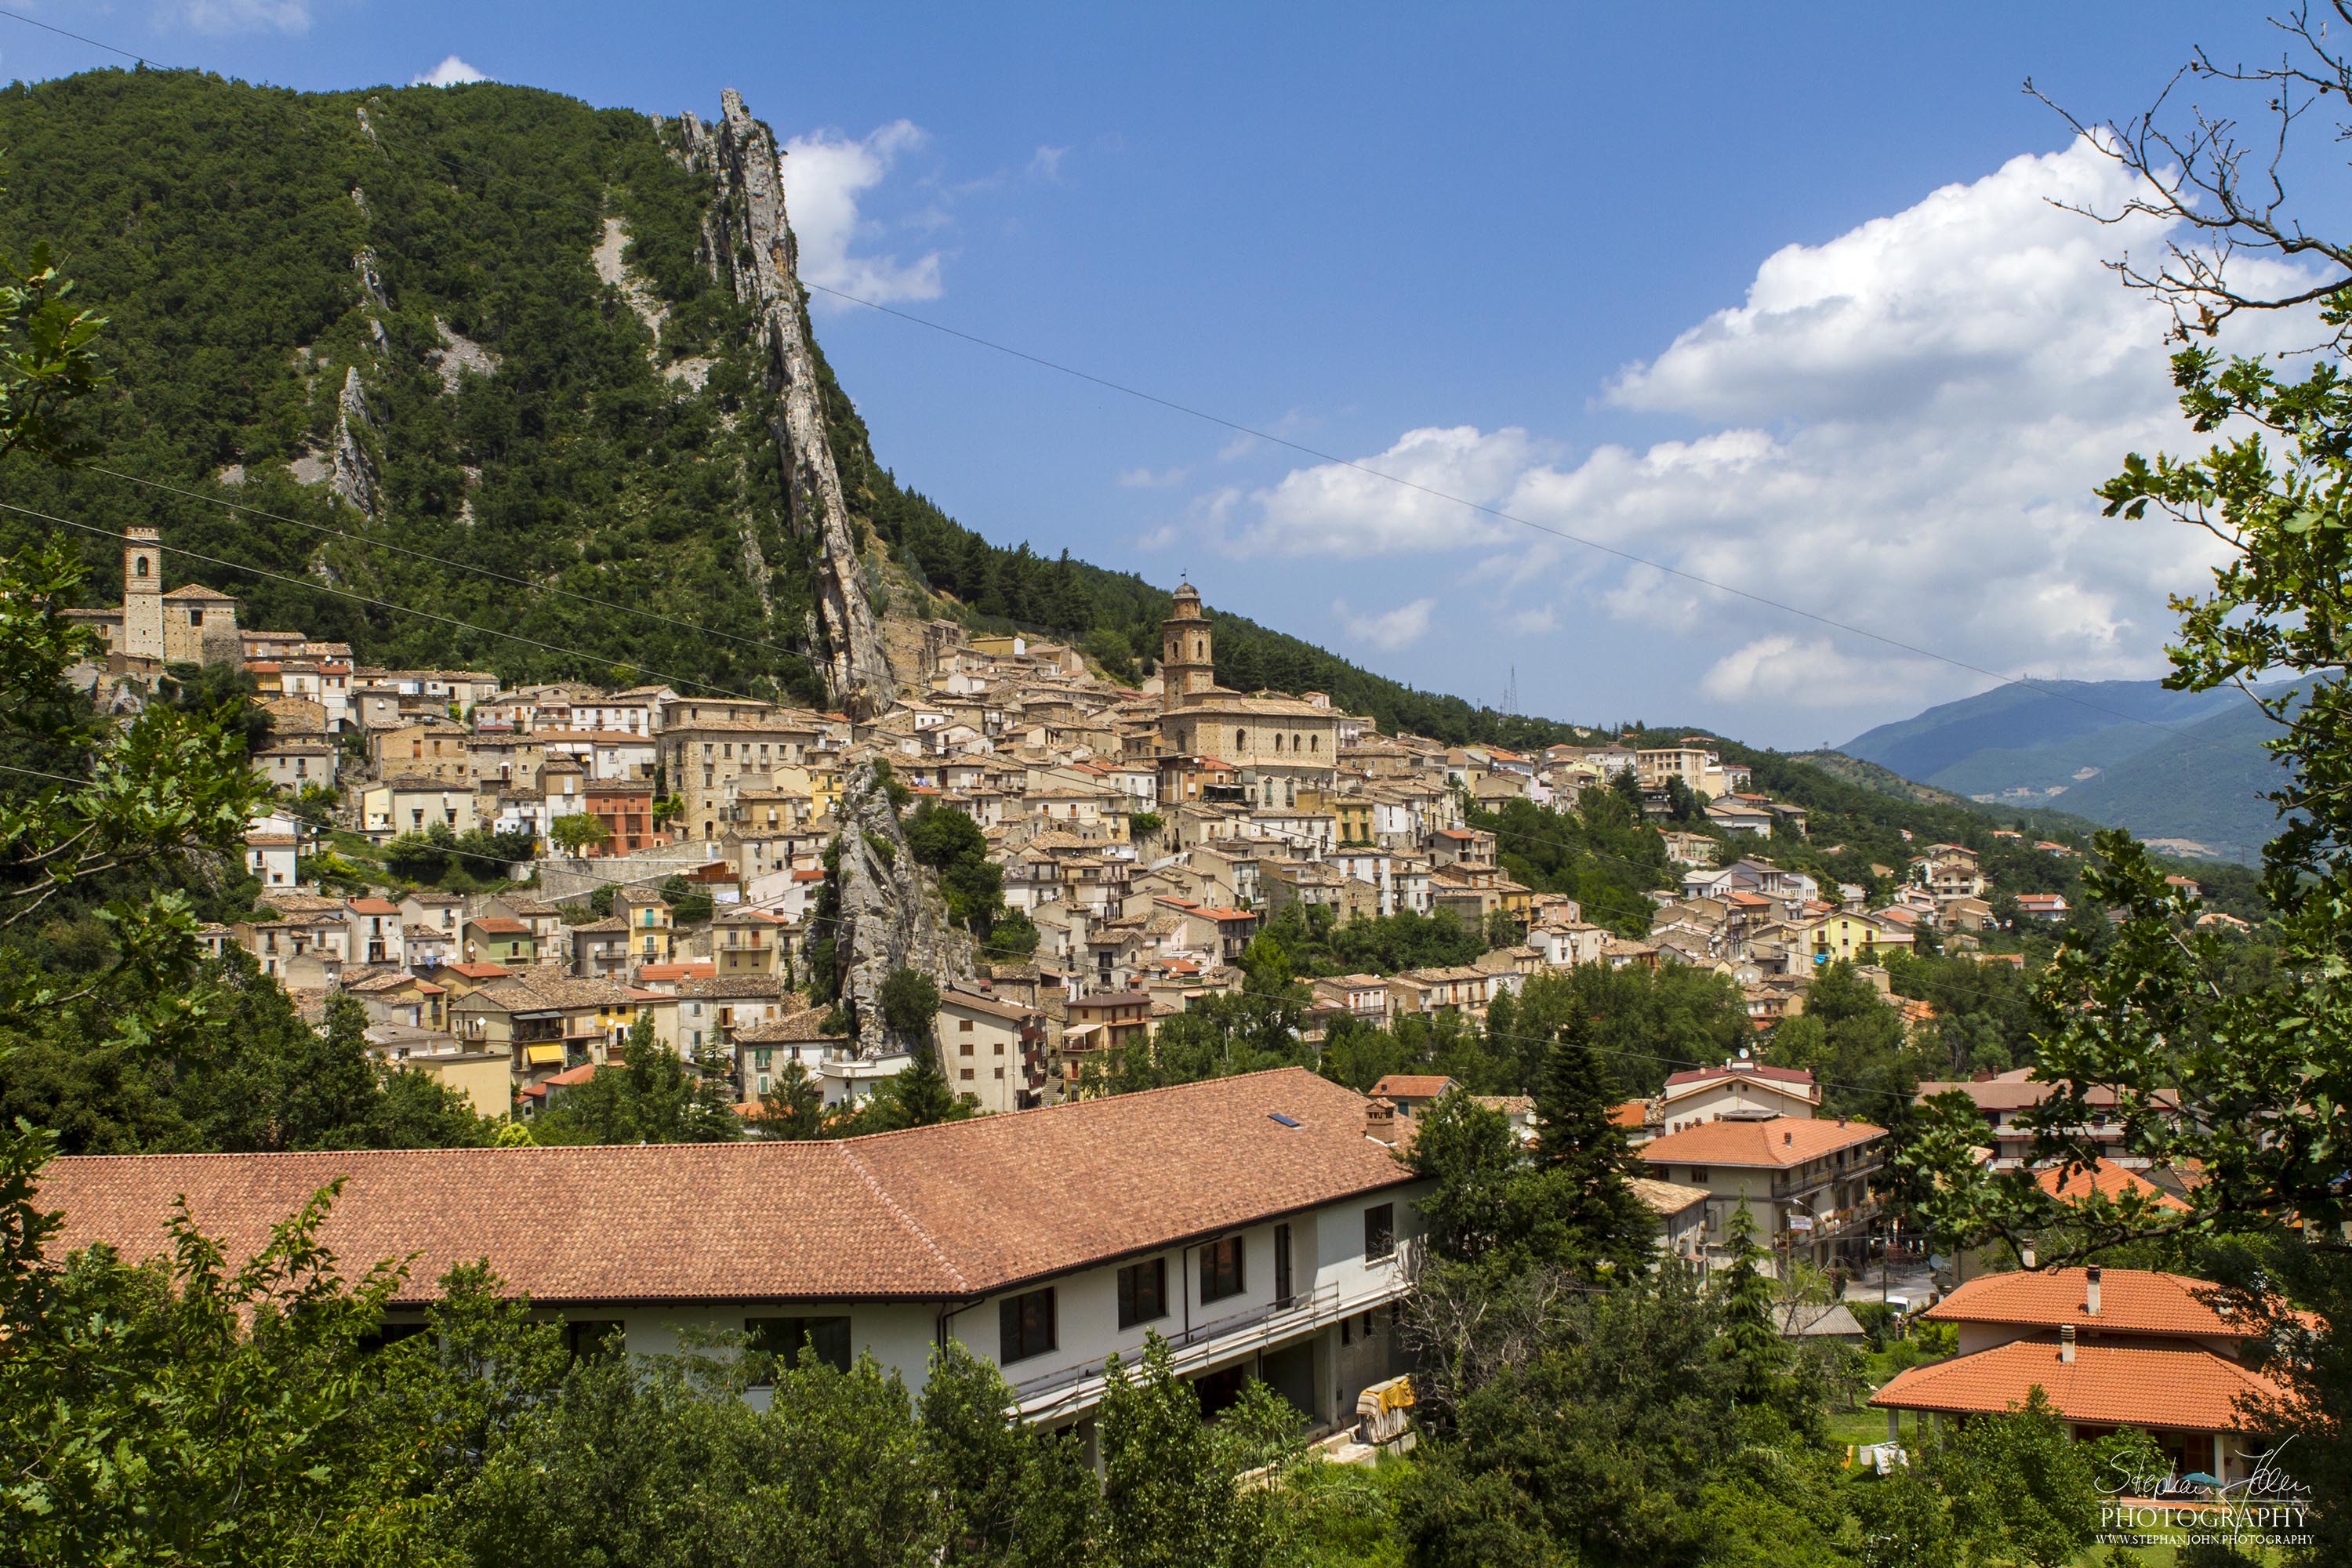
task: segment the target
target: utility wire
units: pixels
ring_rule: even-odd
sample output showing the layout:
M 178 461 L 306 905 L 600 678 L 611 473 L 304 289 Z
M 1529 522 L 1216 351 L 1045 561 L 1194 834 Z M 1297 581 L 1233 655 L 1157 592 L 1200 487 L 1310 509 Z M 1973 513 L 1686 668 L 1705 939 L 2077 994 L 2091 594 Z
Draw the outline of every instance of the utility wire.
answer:
M 2200 749 L 2227 750 L 2215 742 L 2200 740 L 2172 726 L 2013 676 L 1746 589 L 1374 468 L 1192 405 L 826 285 L 796 279 L 804 288 L 1127 396 L 1455 505 L 1739 599 L 2008 685 L 2014 685 L 2168 734 Z M 469 170 L 484 180 L 522 183 L 508 173 L 430 149 L 413 149 L 454 172 Z M 0 16 L 38 26 L 144 63 L 143 58 L 119 47 L 64 31 L 2 9 Z
M 205 505 L 215 505 L 251 516 L 314 531 L 368 548 L 391 551 L 405 556 L 611 612 L 630 615 L 712 638 L 734 642 L 776 653 L 803 657 L 797 651 L 772 642 L 709 627 L 644 608 L 599 598 L 478 564 L 457 561 L 385 540 L 375 539 L 327 524 L 293 517 L 96 464 L 89 464 L 87 471 L 161 490 Z
M 396 613 L 413 616 L 465 631 L 514 642 L 581 659 L 632 669 L 679 687 L 696 687 L 717 695 L 772 707 L 772 700 L 730 690 L 709 682 L 672 675 L 632 660 L 610 658 L 511 632 L 499 630 L 366 595 L 163 543 L 163 552 L 285 584 L 307 591 L 324 594 Z M 46 513 L 1 500 L 0 509 L 38 521 L 114 540 L 121 539 L 120 531 Z
M 73 32 L 12 10 L 0 10 L 0 16 L 47 32 L 82 43 L 131 60 L 143 67 L 149 63 L 145 58 L 110 44 Z

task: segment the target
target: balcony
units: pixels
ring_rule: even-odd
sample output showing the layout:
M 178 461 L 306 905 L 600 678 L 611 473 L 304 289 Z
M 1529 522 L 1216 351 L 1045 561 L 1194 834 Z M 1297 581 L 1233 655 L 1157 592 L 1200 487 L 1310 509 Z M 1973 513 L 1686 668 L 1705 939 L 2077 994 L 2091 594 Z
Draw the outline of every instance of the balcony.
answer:
M 1341 1319 L 1400 1300 L 1407 1291 L 1402 1268 L 1393 1270 L 1387 1284 L 1344 1298 L 1335 1281 L 1286 1302 L 1264 1303 L 1236 1314 L 1162 1336 L 1171 1347 L 1172 1370 L 1181 1377 L 1201 1372 L 1211 1363 L 1242 1352 L 1265 1349 L 1339 1322 Z M 1013 1384 L 1017 1409 L 1024 1419 L 1034 1422 L 1050 1421 L 1089 1406 L 1102 1394 L 1104 1363 L 1092 1362 L 1047 1373 Z M 1122 1358 L 1130 1367 L 1141 1350 L 1139 1343 Z

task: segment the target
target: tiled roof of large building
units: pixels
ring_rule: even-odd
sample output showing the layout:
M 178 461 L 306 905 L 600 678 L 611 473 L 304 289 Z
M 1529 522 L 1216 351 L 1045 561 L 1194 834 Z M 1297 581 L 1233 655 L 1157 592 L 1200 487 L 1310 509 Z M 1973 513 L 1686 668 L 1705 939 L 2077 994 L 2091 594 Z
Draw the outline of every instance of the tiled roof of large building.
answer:
M 2069 1323 L 2106 1332 L 2245 1337 L 2257 1331 L 2255 1325 L 2226 1316 L 2206 1297 L 2215 1287 L 2190 1278 L 2148 1270 L 2107 1268 L 2102 1271 L 2100 1310 L 2092 1315 L 2087 1305 L 2087 1268 L 1990 1274 L 1964 1283 L 1926 1313 L 1932 1321 L 2053 1327 Z
M 1702 1123 L 1650 1142 L 1638 1152 L 1643 1159 L 1654 1163 L 1773 1167 L 1795 1165 L 1884 1135 L 1885 1129 L 1867 1122 L 1778 1117 L 1756 1121 L 1727 1120 Z
M 1882 1388 L 1869 1401 L 1874 1406 L 1951 1413 L 1997 1413 L 2025 1403 L 2032 1387 L 2041 1386 L 2058 1413 L 2071 1422 L 2105 1426 L 2125 1425 L 2210 1431 L 2243 1430 L 2250 1419 L 2237 1405 L 2242 1395 L 2263 1398 L 2277 1394 L 2275 1384 L 2224 1356 L 2196 1347 L 2142 1347 L 2082 1342 L 2072 1364 L 2062 1361 L 2058 1340 L 2053 1336 L 2036 1336 L 1939 1363 L 1908 1369 Z
M 184 1194 L 196 1226 L 221 1244 L 233 1268 L 268 1242 L 269 1230 L 331 1180 L 346 1181 L 320 1234 L 348 1271 L 415 1254 L 402 1301 L 430 1300 L 449 1267 L 486 1257 L 509 1287 L 543 1302 L 958 1298 L 1408 1183 L 1413 1174 L 1365 1133 L 1365 1100 L 1302 1068 L 1285 1069 L 839 1142 L 59 1158 L 45 1170 L 38 1201 L 65 1214 L 58 1256 L 103 1239 L 134 1260 L 167 1252 L 173 1200 Z

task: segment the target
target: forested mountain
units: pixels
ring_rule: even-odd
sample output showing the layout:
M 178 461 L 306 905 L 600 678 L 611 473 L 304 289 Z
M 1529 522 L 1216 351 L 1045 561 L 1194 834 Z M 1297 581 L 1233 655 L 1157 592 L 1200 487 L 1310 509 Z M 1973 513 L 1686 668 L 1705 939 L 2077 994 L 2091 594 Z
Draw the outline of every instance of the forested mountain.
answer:
M 2125 826 L 2145 838 L 2185 840 L 2223 858 L 2252 852 L 2275 832 L 2275 814 L 2265 795 L 2281 782 L 2261 744 L 2274 728 L 2243 695 L 2230 688 L 2195 693 L 2170 691 L 2156 681 L 2055 682 L 2009 685 L 1874 729 L 1840 748 L 1844 754 L 1947 792 L 2008 807 L 2049 806 L 2100 826 Z
M 772 401 L 751 315 L 730 282 L 735 258 L 710 256 L 715 184 L 688 158 L 681 124 L 509 85 L 301 94 L 186 72 L 103 71 L 0 91 L 0 247 L 47 238 L 87 301 L 103 310 L 117 393 L 90 418 L 92 462 L 72 469 L 19 468 L 5 500 L 80 526 L 91 603 L 115 602 L 123 525 L 164 528 L 168 581 L 202 581 L 244 598 L 247 623 L 348 639 L 369 663 L 491 668 L 509 679 L 665 679 L 683 689 L 820 699 L 814 552 L 794 532 L 767 417 Z M 989 542 L 898 480 L 819 354 L 829 440 L 866 555 L 866 584 L 887 614 L 1040 630 L 1077 642 L 1115 676 L 1147 672 L 1170 594 L 1138 576 Z M 1218 679 L 1238 689 L 1318 689 L 1390 729 L 1533 749 L 1591 732 L 1417 690 L 1239 616 L 1215 617 Z M 1821 815 L 1848 877 L 1901 860 L 1902 831 L 1956 837 L 1986 825 L 1940 800 L 1877 796 L 1786 758 L 1739 751 L 1770 767 L 1758 784 Z M 15 511 L 0 515 L 0 549 L 57 525 Z
M 815 698 L 807 552 L 790 541 L 749 316 L 701 254 L 712 187 L 679 158 L 678 124 L 509 85 L 300 94 L 187 72 L 103 71 L 0 91 L 0 145 L 7 149 L 0 245 L 47 237 L 87 300 L 105 309 L 121 396 L 93 423 L 99 465 L 194 491 L 177 496 L 86 468 L 16 481 L 15 502 L 110 533 L 131 522 L 166 526 L 171 574 L 240 594 L 252 624 L 350 639 L 369 662 L 488 667 L 510 679 L 667 679 L 686 687 Z M 895 480 L 849 400 L 821 365 L 836 463 L 877 568 L 893 556 L 922 600 L 896 608 L 1040 629 L 1079 641 L 1117 673 L 1153 655 L 1169 593 L 1133 575 L 992 544 Z M 1325 690 L 1349 708 L 1447 739 L 1545 743 L 1566 730 L 1412 689 L 1236 616 L 1218 617 L 1219 677 L 1235 687 Z M 346 428 L 364 462 L 369 506 L 335 499 L 337 446 Z M 100 533 L 83 533 L 94 599 L 118 591 L 118 552 Z M 9 513 L 0 541 L 9 546 L 51 525 Z

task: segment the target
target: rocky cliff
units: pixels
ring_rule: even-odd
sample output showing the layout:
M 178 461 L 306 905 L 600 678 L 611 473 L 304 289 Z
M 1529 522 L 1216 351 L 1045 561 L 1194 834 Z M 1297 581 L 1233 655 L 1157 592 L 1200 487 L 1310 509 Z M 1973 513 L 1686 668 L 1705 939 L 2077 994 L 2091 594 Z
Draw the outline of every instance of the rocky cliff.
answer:
M 864 584 L 860 553 L 826 432 L 794 241 L 787 217 L 781 156 L 769 128 L 750 115 L 740 96 L 730 89 L 722 94 L 722 116 L 714 128 L 688 113 L 679 121 L 680 155 L 689 169 L 710 175 L 718 192 L 703 227 L 703 254 L 715 277 L 730 278 L 737 299 L 755 310 L 758 347 L 767 387 L 776 399 L 771 427 L 794 528 L 815 551 L 829 695 L 854 720 L 872 718 L 897 700 L 894 678 Z
M 842 1008 L 854 1019 L 858 1056 L 870 1058 L 919 1044 L 895 1038 L 885 1026 L 880 1000 L 883 983 L 898 968 L 915 968 L 941 984 L 971 979 L 974 955 L 971 938 L 949 925 L 943 904 L 906 843 L 887 770 L 876 760 L 853 764 L 835 810 L 839 838 L 835 880 L 839 908 L 834 944 Z

